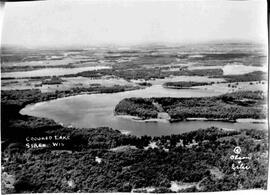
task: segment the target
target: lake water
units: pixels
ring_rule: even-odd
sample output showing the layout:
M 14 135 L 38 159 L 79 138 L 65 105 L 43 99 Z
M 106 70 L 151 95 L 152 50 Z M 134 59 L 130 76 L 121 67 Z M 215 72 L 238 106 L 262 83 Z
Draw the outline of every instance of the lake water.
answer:
M 162 97 L 166 96 L 175 97 L 203 97 L 220 95 L 223 92 L 209 89 L 170 89 L 164 88 L 160 85 L 154 85 L 145 89 L 109 94 L 103 94 L 81 95 L 58 99 L 26 106 L 20 113 L 33 116 L 42 117 L 53 119 L 57 122 L 62 123 L 66 126 L 73 125 L 71 126 L 82 128 L 88 128 L 106 126 L 120 130 L 124 133 L 129 133 L 133 135 L 149 135 L 154 136 L 176 134 L 213 126 L 231 129 L 249 128 L 266 128 L 266 124 L 257 124 L 244 122 L 242 123 L 234 123 L 214 121 L 192 121 L 172 123 L 165 122 L 149 123 L 135 121 L 114 116 L 114 109 L 118 102 L 125 98 L 134 97 Z
M 70 74 L 75 74 L 80 72 L 94 70 L 105 69 L 109 69 L 112 67 L 106 66 L 90 66 L 88 67 L 70 68 L 45 68 L 36 70 L 28 71 L 10 72 L 5 72 L 1 74 L 1 77 L 4 78 L 8 77 L 21 78 L 29 77 L 42 76 L 56 76 Z
M 267 66 L 262 67 L 260 66 L 248 66 L 241 64 L 235 63 L 231 63 L 223 66 L 199 66 L 197 65 L 189 66 L 190 71 L 191 70 L 198 69 L 216 69 L 218 68 L 223 70 L 223 75 L 232 75 L 245 74 L 256 71 L 262 71 L 267 72 Z

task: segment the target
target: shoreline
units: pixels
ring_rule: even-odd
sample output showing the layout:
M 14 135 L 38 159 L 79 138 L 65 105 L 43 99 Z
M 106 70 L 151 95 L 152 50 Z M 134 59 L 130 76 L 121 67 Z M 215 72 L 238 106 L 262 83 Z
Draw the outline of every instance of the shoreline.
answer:
M 140 117 L 136 116 L 121 114 L 115 114 L 114 116 L 118 118 L 130 120 L 137 122 L 150 123 L 154 123 L 161 122 L 168 123 L 170 122 L 166 119 L 154 118 L 144 119 Z
M 83 95 L 101 94 L 106 94 L 117 93 L 129 91 L 144 89 L 146 87 L 138 86 L 132 86 L 134 87 L 126 88 L 122 91 L 108 92 L 103 92 L 96 90 L 98 91 L 81 92 L 75 93 L 77 92 L 73 92 L 70 94 L 64 94 L 64 95 L 53 93 L 53 96 L 47 97 L 44 100 L 40 101 L 35 101 L 35 100 L 30 103 L 25 104 L 27 105 L 22 105 L 22 107 L 19 112 L 21 114 L 20 112 L 25 108 L 28 106 L 32 106 L 36 104 L 41 104 L 43 103 L 52 101 L 61 99 L 73 97 Z M 42 94 L 47 94 L 45 93 L 39 92 Z M 14 90 L 10 90 L 8 91 L 12 91 Z M 33 89 L 28 89 L 31 90 Z
M 191 89 L 195 90 L 199 88 L 195 88 L 199 86 L 185 87 L 181 87 L 171 86 L 167 86 L 161 85 L 165 88 L 170 89 Z M 209 86 L 207 85 L 201 85 L 204 86 Z
M 150 123 L 150 122 L 155 123 L 161 122 L 168 123 L 186 122 L 197 121 L 216 121 L 232 123 L 248 123 L 261 124 L 265 124 L 267 123 L 267 119 L 262 119 L 244 118 L 240 118 L 233 120 L 222 118 L 187 118 L 183 120 L 177 119 L 166 119 L 154 118 L 144 119 L 138 116 L 134 116 L 122 113 L 120 114 L 114 113 L 114 116 L 118 118 L 130 120 L 137 122 Z

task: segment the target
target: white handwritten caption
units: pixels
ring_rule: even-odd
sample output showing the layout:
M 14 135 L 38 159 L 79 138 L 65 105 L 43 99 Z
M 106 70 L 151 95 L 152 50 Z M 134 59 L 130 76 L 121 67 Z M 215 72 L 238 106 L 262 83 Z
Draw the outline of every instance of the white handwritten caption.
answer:
M 232 164 L 232 168 L 234 171 L 237 170 L 249 170 L 250 168 L 251 167 L 247 165 L 247 164 L 242 161 L 245 160 L 251 160 L 251 157 L 247 156 L 240 156 L 241 152 L 242 151 L 240 146 L 236 146 L 238 147 L 235 147 L 233 151 L 235 154 L 236 155 L 232 155 L 231 154 L 230 159 L 235 161 L 237 162 Z

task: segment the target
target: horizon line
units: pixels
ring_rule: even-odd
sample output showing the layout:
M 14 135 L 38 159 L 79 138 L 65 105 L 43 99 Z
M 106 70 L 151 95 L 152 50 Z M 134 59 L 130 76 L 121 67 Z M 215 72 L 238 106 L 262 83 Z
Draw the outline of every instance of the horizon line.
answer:
M 191 41 L 179 42 L 175 42 L 167 41 L 169 42 L 163 41 L 158 42 L 152 41 L 148 42 L 132 43 L 105 43 L 85 44 L 61 44 L 53 46 L 54 45 L 27 45 L 15 44 L 3 43 L 0 45 L 1 49 L 6 47 L 7 48 L 17 47 L 18 48 L 33 49 L 52 48 L 50 49 L 57 48 L 77 48 L 98 47 L 126 47 L 147 46 L 177 46 L 181 46 L 199 44 L 197 45 L 206 44 L 218 44 L 241 43 L 251 44 L 264 45 L 268 45 L 268 41 L 256 40 L 236 39 L 218 39 L 220 40 L 199 41 Z

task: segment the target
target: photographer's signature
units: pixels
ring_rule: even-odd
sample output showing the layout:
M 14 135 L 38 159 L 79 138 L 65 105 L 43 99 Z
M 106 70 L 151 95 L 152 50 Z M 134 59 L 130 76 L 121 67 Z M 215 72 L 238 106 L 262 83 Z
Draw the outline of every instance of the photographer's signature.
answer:
M 235 147 L 233 151 L 234 151 L 235 155 L 231 155 L 230 158 L 232 160 L 237 161 L 232 164 L 232 168 L 234 171 L 237 170 L 248 170 L 250 169 L 250 165 L 249 167 L 245 162 L 242 161 L 245 160 L 251 160 L 251 157 L 247 156 L 240 156 L 241 152 L 241 148 L 238 146 L 236 147 Z

